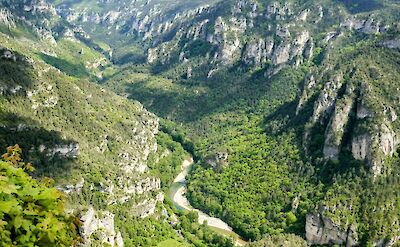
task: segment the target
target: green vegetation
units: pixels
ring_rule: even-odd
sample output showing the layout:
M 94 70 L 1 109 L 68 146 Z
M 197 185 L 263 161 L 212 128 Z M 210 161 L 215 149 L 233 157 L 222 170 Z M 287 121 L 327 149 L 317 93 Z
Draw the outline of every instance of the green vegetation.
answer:
M 20 155 L 21 150 L 17 144 L 16 146 L 7 148 L 7 153 L 3 155 L 0 161 L 0 246 L 48 246 L 52 245 L 59 246 L 73 246 L 78 243 L 77 228 L 79 221 L 72 216 L 65 214 L 63 194 L 53 187 L 53 181 L 48 178 L 44 178 L 41 182 L 34 179 L 27 173 L 33 171 L 33 166 L 29 163 L 22 162 Z
M 185 239 L 192 244 L 197 247 L 233 247 L 235 246 L 232 238 L 228 237 L 224 237 L 223 235 L 217 233 L 205 224 L 201 225 L 198 224 L 198 214 L 194 211 L 189 212 L 176 212 L 179 216 L 180 223 L 176 229 L 181 231 Z
M 166 240 L 158 244 L 157 247 L 188 247 L 188 245 L 177 241 L 178 240 L 169 239 L 171 240 Z
M 18 57 L 17 61 L 0 59 L 0 85 L 1 89 L 0 106 L 0 147 L 5 151 L 5 147 L 19 142 L 22 149 L 27 150 L 23 155 L 24 159 L 31 160 L 37 170 L 35 174 L 38 178 L 46 176 L 55 180 L 59 187 L 77 184 L 83 177 L 85 182 L 81 193 L 71 193 L 63 199 L 68 208 L 76 207 L 77 211 L 89 205 L 93 206 L 96 210 L 107 210 L 115 214 L 115 227 L 122 233 L 126 246 L 155 246 L 166 239 L 177 239 L 178 235 L 168 222 L 160 221 L 159 216 L 163 209 L 161 205 L 157 205 L 157 214 L 146 219 L 134 218 L 130 203 L 138 203 L 143 197 L 135 197 L 126 205 L 108 205 L 109 196 L 100 191 L 101 185 L 117 179 L 120 173 L 121 161 L 118 155 L 123 152 L 134 157 L 143 155 L 137 148 L 138 144 L 127 133 L 131 133 L 136 127 L 145 132 L 140 138 L 150 138 L 148 141 L 158 142 L 158 153 L 151 155 L 147 164 L 151 171 L 142 177 L 160 176 L 163 188 L 168 186 L 186 154 L 181 146 L 165 133 L 159 133 L 152 141 L 150 132 L 156 117 L 142 108 L 139 103 L 126 100 L 84 79 L 78 79 L 76 72 L 71 77 L 59 72 L 48 65 L 28 47 L 31 43 L 28 39 L 26 43 L 8 41 L 4 43 Z M 79 144 L 79 156 L 65 155 L 52 151 L 67 148 Z M 61 228 L 59 237 L 67 241 Z M 170 152 L 163 160 L 159 157 L 165 152 Z M 33 56 L 33 62 L 28 62 L 27 55 Z M 121 196 L 119 191 L 113 191 L 117 196 Z M 54 224 L 55 230 L 62 225 Z M 54 201 L 62 202 L 57 196 Z M 53 223 L 60 218 L 54 217 Z M 157 196 L 151 192 L 148 196 Z M 135 179 L 142 179 L 136 175 Z
M 267 235 L 273 238 L 290 232 L 304 237 L 305 216 L 320 205 L 339 208 L 325 214 L 346 228 L 350 224 L 357 224 L 360 243 L 367 244 L 374 239 L 385 239 L 397 235 L 387 225 L 396 222 L 395 217 L 398 208 L 392 208 L 388 214 L 376 213 L 374 219 L 368 219 L 367 212 L 377 205 L 386 209 L 396 204 L 398 196 L 379 197 L 376 193 L 394 188 L 395 169 L 382 182 L 369 178 L 366 164 L 361 161 L 355 161 L 348 152 L 349 133 L 361 126 L 351 126 L 346 131 L 340 160 L 336 162 L 323 162 L 322 153 L 325 138 L 324 134 L 329 118 L 313 129 L 309 147 L 309 156 L 305 156 L 302 149 L 305 126 L 313 111 L 313 103 L 326 78 L 332 78 L 337 71 L 342 71 L 348 85 L 358 85 L 362 81 L 368 82 L 372 88 L 367 99 L 369 105 L 378 111 L 382 102 L 395 108 L 394 99 L 390 92 L 394 92 L 398 86 L 398 52 L 377 46 L 381 38 L 372 38 L 361 35 L 335 41 L 338 47 L 335 53 L 323 46 L 317 49 L 313 59 L 296 69 L 288 68 L 269 78 L 264 77 L 267 68 L 243 73 L 243 67 L 234 67 L 229 70 L 222 69 L 206 81 L 199 79 L 210 68 L 196 65 L 205 61 L 193 59 L 187 66 L 193 66 L 195 76 L 190 79 L 184 77 L 185 71 L 181 64 L 155 65 L 155 70 L 146 65 L 127 67 L 105 81 L 105 85 L 119 93 L 143 102 L 147 108 L 159 115 L 176 122 L 175 135 L 190 144 L 190 149 L 197 161 L 189 179 L 188 196 L 193 206 L 222 219 L 232 226 L 236 232 L 246 239 L 257 240 L 262 239 Z M 296 116 L 297 91 L 308 72 L 322 70 L 328 64 L 336 68 L 317 83 L 315 93 L 300 114 Z M 228 153 L 227 165 L 210 165 L 207 159 L 222 151 Z M 393 158 L 387 165 L 397 166 L 397 158 Z M 258 244 L 264 244 L 276 240 L 267 240 Z
M 248 247 L 304 247 L 308 246 L 305 240 L 293 234 L 279 234 L 281 235 L 268 236 L 262 240 L 255 242 L 249 244 Z
M 23 157 L 32 161 L 37 169 L 36 177 L 50 176 L 61 186 L 70 187 L 85 179 L 80 193 L 70 193 L 64 201 L 67 205 L 92 206 L 97 210 L 106 210 L 114 213 L 116 230 L 121 232 L 126 246 L 232 247 L 233 238 L 225 237 L 206 225 L 199 225 L 197 213 L 178 210 L 167 195 L 164 202 L 157 202 L 154 214 L 144 218 L 137 217 L 133 206 L 169 192 L 173 179 L 179 171 L 183 160 L 190 154 L 195 158 L 195 164 L 188 178 L 188 198 L 193 206 L 228 223 L 243 238 L 250 241 L 250 246 L 304 246 L 306 216 L 324 206 L 326 216 L 347 231 L 350 227 L 356 229 L 360 246 L 369 246 L 380 240 L 396 239 L 400 235 L 399 216 L 400 206 L 399 181 L 400 171 L 398 150 L 391 150 L 393 157 L 385 157 L 384 152 L 391 148 L 391 141 L 397 145 L 400 128 L 399 111 L 400 51 L 382 47 L 382 40 L 399 39 L 399 5 L 394 1 L 328 0 L 312 1 L 286 1 L 291 10 L 285 9 L 280 12 L 309 13 L 307 17 L 281 13 L 266 20 L 267 5 L 272 1 L 254 1 L 257 8 L 246 2 L 233 6 L 236 1 L 223 1 L 204 15 L 176 16 L 177 11 L 196 8 L 202 1 L 164 1 L 160 12 L 151 9 L 162 1 L 138 1 L 131 5 L 141 6 L 143 15 L 158 13 L 150 28 L 157 28 L 157 22 L 173 18 L 175 22 L 170 30 L 146 39 L 141 35 L 149 35 L 146 25 L 141 33 L 134 32 L 132 14 L 120 13 L 119 20 L 112 24 L 105 19 L 98 24 L 76 21 L 91 33 L 91 38 L 64 37 L 62 32 L 71 26 L 57 17 L 26 15 L 34 24 L 41 25 L 39 18 L 45 18 L 54 30 L 59 30 L 56 46 L 45 40 L 19 20 L 15 28 L 0 27 L 0 43 L 16 55 L 18 59 L 0 59 L 0 148 L 19 143 L 25 152 Z M 21 188 L 6 184 L 0 194 L 7 202 L 0 206 L 0 233 L 13 241 L 31 241 L 43 245 L 56 243 L 67 245 L 77 240 L 73 220 L 52 204 L 64 200 L 59 192 L 30 178 L 23 170 L 29 167 L 15 165 L 9 160 L 0 162 L 0 169 L 23 180 Z M 271 60 L 253 67 L 238 58 L 245 52 L 245 45 L 235 53 L 235 61 L 218 61 L 223 54 L 228 52 L 236 34 L 242 44 L 254 39 L 274 37 L 273 49 L 307 29 L 313 38 L 313 54 L 309 60 L 301 53 L 283 66 L 274 66 Z M 328 160 L 322 155 L 334 106 L 327 107 L 321 118 L 311 121 L 321 90 L 330 83 L 323 101 L 331 100 L 338 109 L 351 103 L 351 109 L 348 121 L 335 137 L 342 133 L 338 160 Z M 352 137 L 369 132 L 385 147 L 370 151 L 384 162 L 382 174 L 375 177 L 371 175 L 371 164 L 352 158 Z M 128 6 L 132 1 L 67 1 L 53 0 L 54 4 L 85 10 L 99 11 L 100 16 Z M 25 221 L 35 221 L 23 211 L 14 212 L 11 207 L 16 203 L 38 203 L 53 214 L 39 214 L 40 226 L 51 223 L 51 228 L 26 227 Z M 228 24 L 249 25 L 241 32 L 229 30 L 224 36 L 228 42 L 217 45 L 209 42 L 210 35 L 217 36 L 214 20 L 221 15 Z M 357 14 L 361 24 L 384 30 L 384 24 L 390 26 L 386 33 L 372 34 L 346 29 L 343 24 L 350 14 Z M 355 108 L 362 104 L 375 113 L 373 118 L 359 118 Z M 159 177 L 162 188 L 146 190 L 137 185 Z M 303 86 L 308 100 L 297 115 L 296 110 Z M 161 59 L 153 64 L 146 63 L 148 47 Z M 23 235 L 22 229 L 40 237 L 14 240 L 15 234 Z M 64 154 L 60 151 L 79 145 L 79 155 Z M 396 135 L 394 141 L 380 132 L 384 125 Z M 208 18 L 205 26 L 196 31 L 191 24 L 200 22 L 201 17 Z M 30 191 L 32 198 L 24 198 L 30 183 L 44 192 Z M 274 33 L 277 26 L 286 27 L 291 35 Z M 315 85 L 303 85 L 306 77 L 315 75 Z M 196 39 L 186 33 L 187 29 L 200 33 Z M 318 5 L 323 6 L 322 16 L 316 11 Z M 339 74 L 343 85 L 333 79 Z M 370 16 L 378 21 L 369 24 Z M 161 119 L 146 110 L 135 99 Z M 127 98 L 120 97 L 108 91 L 113 91 Z M 329 42 L 327 37 L 333 33 L 334 37 Z M 337 89 L 337 96 L 328 94 Z M 364 84 L 368 89 L 363 96 Z
M 190 137 L 194 142 L 193 155 L 200 161 L 195 167 L 189 185 L 189 198 L 194 206 L 225 220 L 242 236 L 248 239 L 260 239 L 265 233 L 274 234 L 285 231 L 294 232 L 302 232 L 306 213 L 314 205 L 310 199 L 316 200 L 318 192 L 312 190 L 309 180 L 313 172 L 309 164 L 303 162 L 297 144 L 293 129 L 279 135 L 264 133 L 264 113 L 277 111 L 288 101 L 295 98 L 295 91 L 303 76 L 301 69 L 296 72 L 284 70 L 268 82 L 258 75 L 215 79 L 206 84 L 192 85 L 174 83 L 158 77 L 145 76 L 148 79 L 138 79 L 145 75 L 124 71 L 109 80 L 108 84 L 117 90 L 125 88 L 135 98 L 145 103 L 152 102 L 146 106 L 161 116 L 170 117 L 174 116 L 182 121 L 185 131 L 174 130 L 177 141 Z M 216 169 L 207 166 L 204 159 L 209 155 L 222 150 L 229 150 L 229 164 L 226 168 Z M 294 215 L 290 206 L 294 198 L 301 194 L 302 203 Z M 277 122 L 270 129 L 280 128 L 283 123 Z M 196 96 L 196 91 L 204 91 Z M 251 85 L 245 82 L 252 80 Z

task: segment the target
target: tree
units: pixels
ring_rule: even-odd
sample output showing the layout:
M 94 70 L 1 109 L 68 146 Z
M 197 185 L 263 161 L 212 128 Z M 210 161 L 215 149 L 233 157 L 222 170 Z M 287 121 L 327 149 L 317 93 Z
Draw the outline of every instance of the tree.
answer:
M 7 148 L 7 153 L 3 155 L 0 161 L 0 246 L 73 246 L 77 244 L 79 240 L 77 233 L 77 226 L 80 222 L 74 217 L 69 215 L 64 212 L 64 202 L 62 193 L 52 186 L 53 184 L 52 180 L 48 178 L 38 181 L 32 178 L 27 172 L 32 172 L 33 168 L 31 164 L 22 162 L 20 155 L 21 150 L 17 144 L 16 146 Z

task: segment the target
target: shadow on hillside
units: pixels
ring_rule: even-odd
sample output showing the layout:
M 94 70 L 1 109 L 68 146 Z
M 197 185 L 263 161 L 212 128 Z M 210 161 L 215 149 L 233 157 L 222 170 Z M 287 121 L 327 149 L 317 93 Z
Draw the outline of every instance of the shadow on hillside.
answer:
M 20 96 L 21 92 L 24 96 L 25 94 L 24 90 L 19 89 L 28 89 L 32 87 L 36 74 L 34 73 L 32 65 L 27 62 L 27 58 L 19 53 L 0 47 L 0 93 L 6 96 Z
M 383 3 L 377 0 L 367 0 L 369 1 L 363 0 L 335 0 L 335 2 L 342 3 L 347 9 L 350 13 L 355 14 L 364 12 L 368 12 L 376 10 L 381 8 L 385 5 Z
M 53 178 L 62 177 L 68 174 L 74 161 L 75 157 L 67 156 L 53 151 L 55 147 L 67 147 L 72 144 L 76 144 L 76 142 L 72 140 L 66 140 L 62 138 L 60 133 L 55 131 L 50 131 L 43 128 L 39 127 L 39 123 L 31 119 L 18 116 L 18 115 L 0 110 L 0 153 L 5 153 L 7 147 L 17 144 L 22 148 L 22 156 L 24 161 L 33 163 L 36 169 L 35 176 L 48 176 Z
M 251 74 L 246 74 L 239 71 L 222 71 L 214 77 L 206 81 L 180 81 L 173 83 L 178 86 L 175 90 L 165 89 L 160 86 L 156 87 L 152 86 L 147 80 L 138 81 L 126 87 L 125 91 L 129 96 L 129 98 L 140 101 L 145 107 L 159 116 L 173 120 L 186 123 L 199 120 L 205 117 L 218 113 L 222 113 L 242 111 L 248 112 L 257 111 L 260 100 L 265 100 L 270 97 L 278 100 L 284 102 L 289 90 L 282 86 L 275 86 L 280 83 L 273 82 L 276 78 L 269 79 L 265 77 L 263 72 L 258 72 Z M 200 86 L 205 89 L 206 93 L 196 93 L 196 87 Z M 270 93 L 273 91 L 279 91 L 279 93 Z
M 309 161 L 312 165 L 315 172 L 314 177 L 316 180 L 325 184 L 330 184 L 334 181 L 334 177 L 340 176 L 341 177 L 345 176 L 350 178 L 354 176 L 361 176 L 365 170 L 365 163 L 354 159 L 349 148 L 350 143 L 349 138 L 352 128 L 348 127 L 346 131 L 340 152 L 338 161 L 332 161 L 323 159 L 323 150 L 325 139 L 325 132 L 328 122 L 326 119 L 325 123 L 317 124 L 311 129 L 310 138 L 308 144 L 303 144 L 303 138 L 305 130 L 305 126 L 312 116 L 314 103 L 318 95 L 316 95 L 309 99 L 297 116 L 296 113 L 297 101 L 285 103 L 273 112 L 265 117 L 263 123 L 265 127 L 265 132 L 269 135 L 280 135 L 289 129 L 295 130 L 297 146 L 303 151 L 303 146 L 307 145 L 308 149 L 308 154 L 302 153 L 304 160 Z
M 67 75 L 81 78 L 82 77 L 89 77 L 90 75 L 83 64 L 75 64 L 71 63 L 64 59 L 47 55 L 47 54 L 40 53 L 38 54 L 43 61 L 52 66 L 67 74 Z

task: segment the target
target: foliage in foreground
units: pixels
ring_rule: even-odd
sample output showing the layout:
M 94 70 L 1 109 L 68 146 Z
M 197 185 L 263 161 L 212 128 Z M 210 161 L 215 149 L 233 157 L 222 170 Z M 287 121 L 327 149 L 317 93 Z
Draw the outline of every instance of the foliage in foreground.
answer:
M 32 172 L 33 168 L 30 163 L 25 163 L 21 161 L 20 154 L 21 150 L 17 144 L 16 146 L 7 148 L 7 153 L 3 155 L 0 161 L 0 246 L 74 246 L 77 242 L 77 222 L 74 217 L 67 215 L 64 211 L 64 204 L 63 195 L 57 189 L 52 186 L 52 182 L 48 177 L 39 182 L 26 173 Z

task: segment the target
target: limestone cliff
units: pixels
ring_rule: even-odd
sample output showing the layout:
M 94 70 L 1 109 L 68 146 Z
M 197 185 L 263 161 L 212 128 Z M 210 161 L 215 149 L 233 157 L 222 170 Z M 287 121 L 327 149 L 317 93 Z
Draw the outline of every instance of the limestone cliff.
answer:
M 314 244 L 323 245 L 342 245 L 348 247 L 357 246 L 358 241 L 356 232 L 352 226 L 348 226 L 344 229 L 341 225 L 334 222 L 329 218 L 324 216 L 324 210 L 321 208 L 320 212 L 312 214 L 307 215 L 306 220 L 306 227 L 305 225 L 306 233 L 306 238 L 308 243 L 314 245 Z

